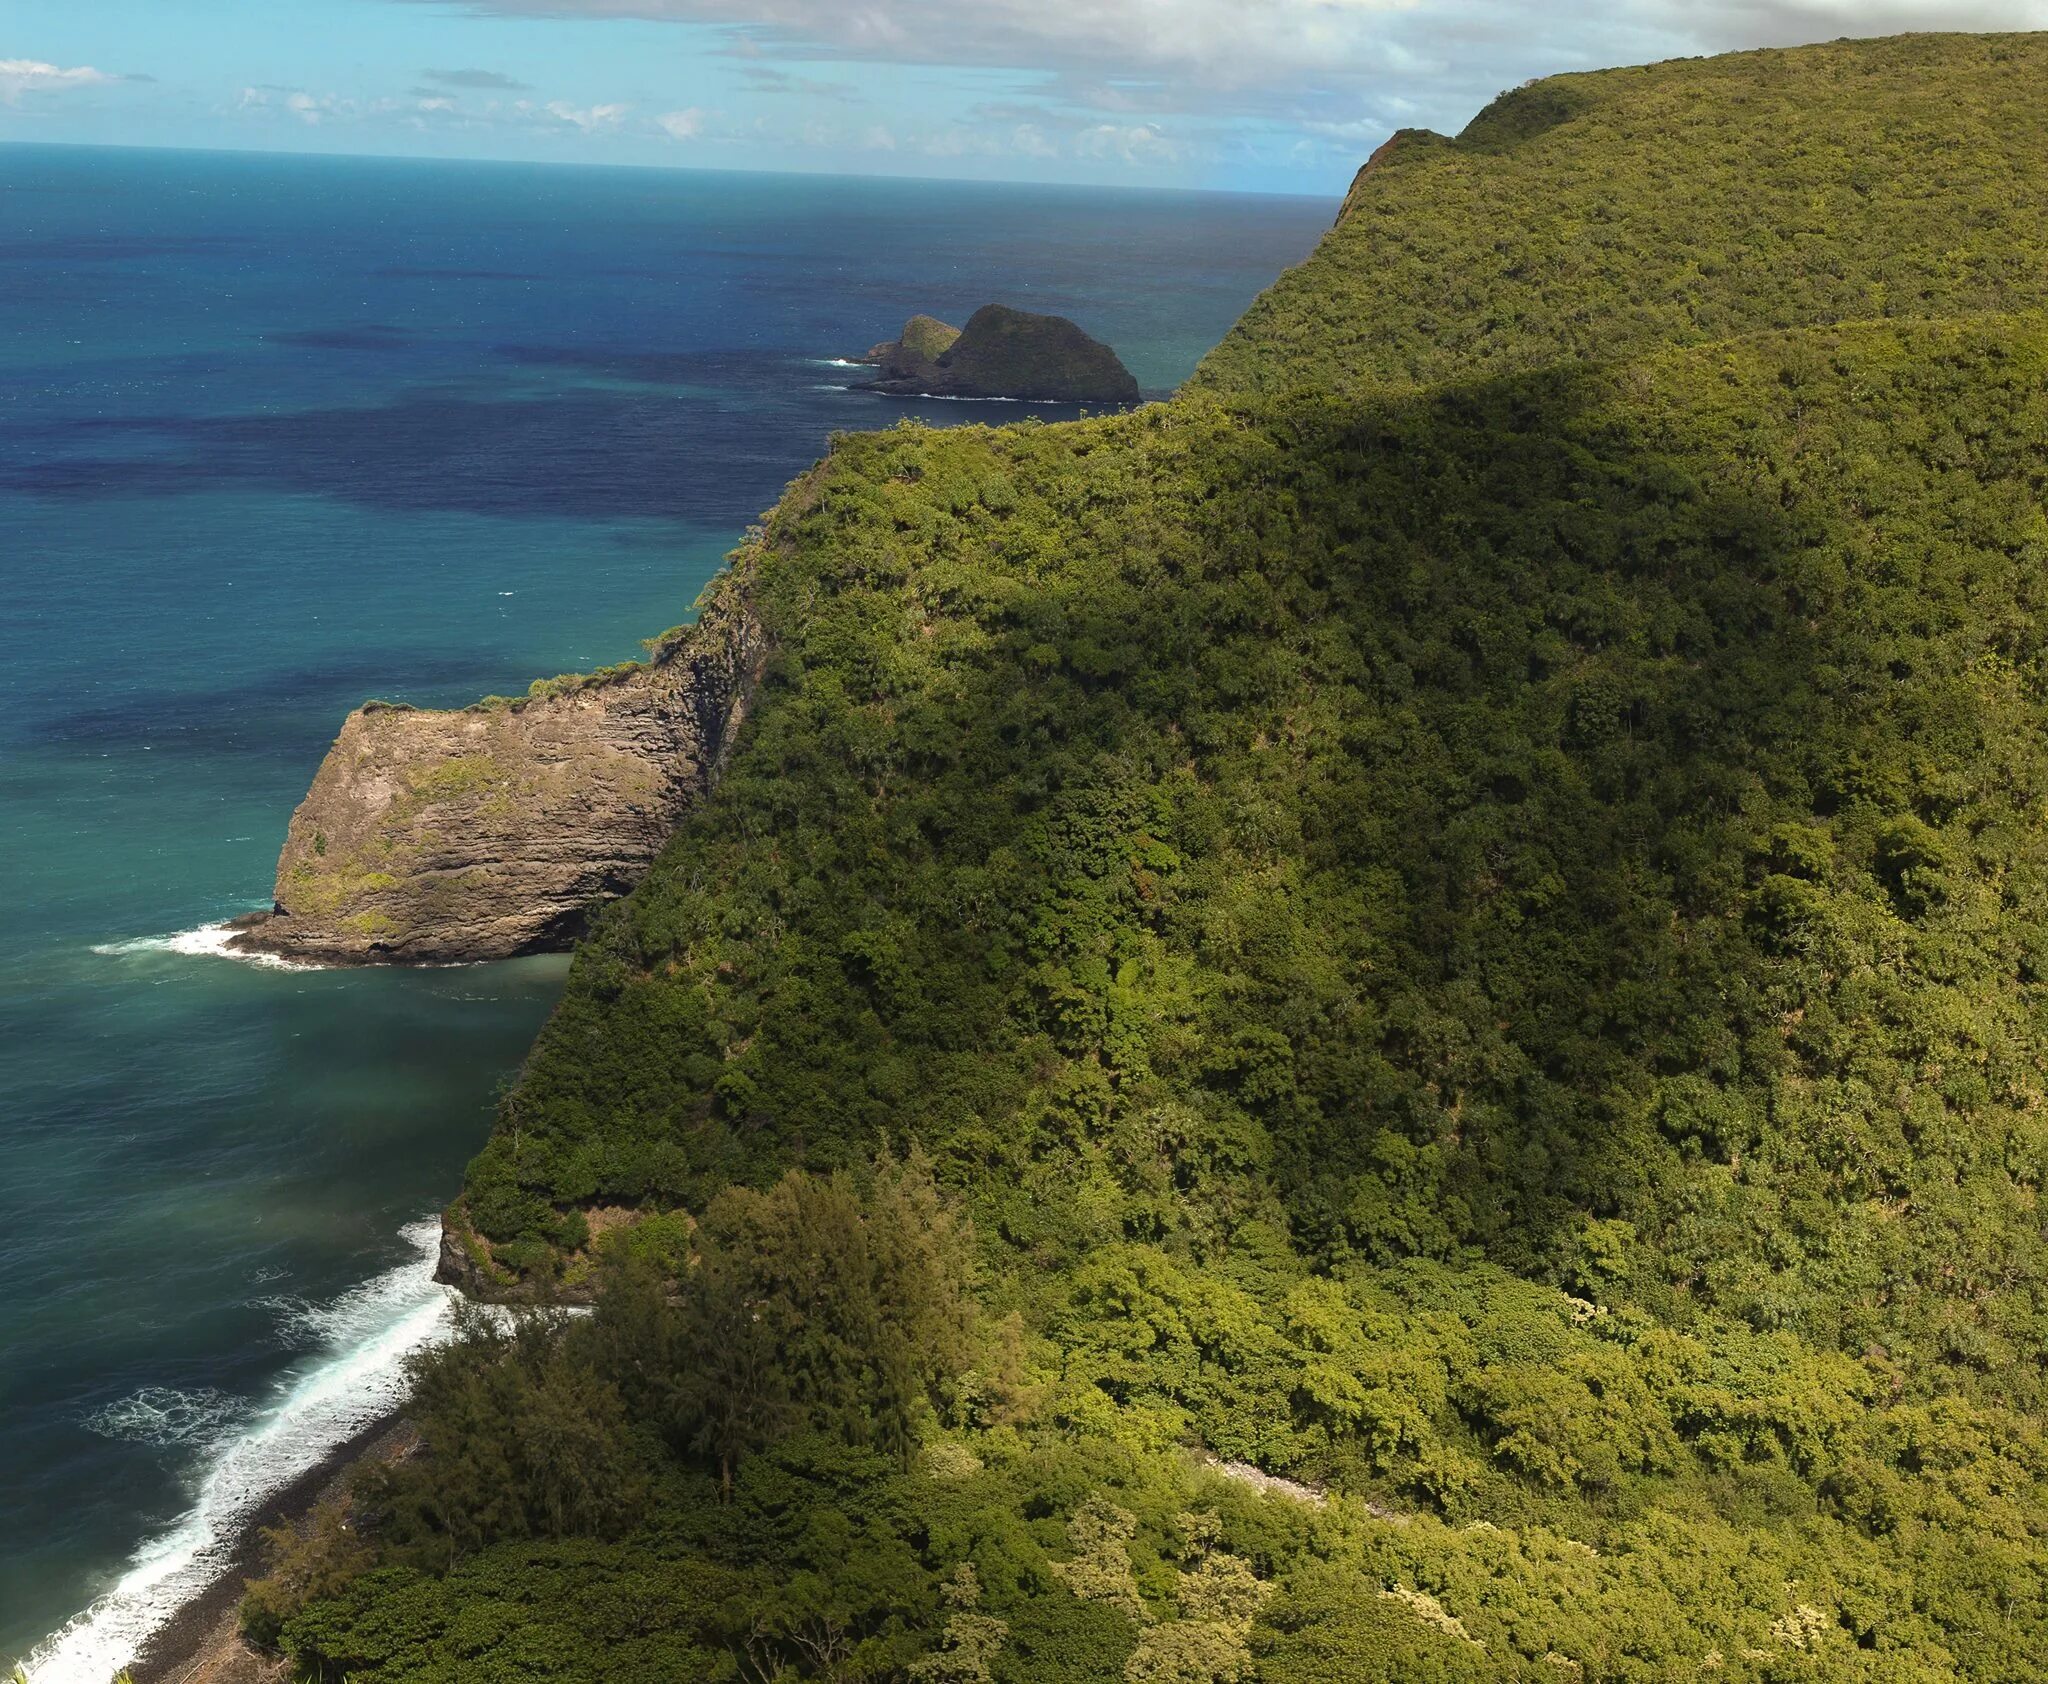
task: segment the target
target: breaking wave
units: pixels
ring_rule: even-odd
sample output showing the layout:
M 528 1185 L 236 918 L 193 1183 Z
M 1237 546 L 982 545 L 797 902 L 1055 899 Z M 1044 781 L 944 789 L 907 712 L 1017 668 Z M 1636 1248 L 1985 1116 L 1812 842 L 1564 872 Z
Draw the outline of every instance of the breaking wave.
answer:
M 116 957 L 169 953 L 187 956 L 217 957 L 267 968 L 286 970 L 306 970 L 322 968 L 305 961 L 290 960 L 272 954 L 242 950 L 229 945 L 234 929 L 230 923 L 222 921 L 167 935 L 144 937 L 96 945 L 91 950 L 97 955 Z
M 450 1336 L 453 1294 L 433 1281 L 439 1225 L 426 1219 L 401 1230 L 412 1254 L 406 1262 L 322 1305 L 292 1306 L 300 1328 L 321 1335 L 321 1351 L 286 1375 L 270 1399 L 254 1407 L 217 1393 L 145 1388 L 87 1420 L 93 1430 L 161 1445 L 202 1446 L 192 1507 L 165 1531 L 141 1545 L 116 1585 L 31 1653 L 23 1667 L 31 1684 L 101 1684 L 134 1659 L 146 1641 L 229 1567 L 239 1533 L 267 1499 L 316 1467 L 335 1449 L 394 1410 L 403 1401 L 405 1358 Z

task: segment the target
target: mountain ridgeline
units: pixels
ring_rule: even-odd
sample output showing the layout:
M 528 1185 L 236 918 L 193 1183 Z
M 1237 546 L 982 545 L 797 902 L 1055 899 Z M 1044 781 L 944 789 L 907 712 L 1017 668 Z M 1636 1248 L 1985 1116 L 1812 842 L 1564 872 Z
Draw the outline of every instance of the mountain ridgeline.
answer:
M 736 562 L 766 650 L 745 731 L 634 893 L 604 910 L 447 1223 L 450 1271 L 483 1297 L 595 1300 L 594 1315 L 472 1334 L 420 1368 L 421 1455 L 364 1483 L 356 1532 L 298 1542 L 252 1599 L 253 1622 L 313 1676 L 370 1684 L 473 1678 L 1356 1684 L 1464 1680 L 2038 1680 L 2048 1661 L 2048 568 L 2048 38 L 1938 35 L 1560 77 L 1503 96 L 1456 139 L 1408 132 L 1375 155 L 1318 252 L 1264 296 L 1172 401 L 1081 423 L 853 435 L 795 484 Z

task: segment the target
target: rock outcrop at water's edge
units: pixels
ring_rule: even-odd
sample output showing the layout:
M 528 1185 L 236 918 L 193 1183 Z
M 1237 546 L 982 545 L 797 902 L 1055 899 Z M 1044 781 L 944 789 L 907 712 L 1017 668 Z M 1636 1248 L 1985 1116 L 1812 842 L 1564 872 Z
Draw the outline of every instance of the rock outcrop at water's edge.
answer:
M 876 366 L 879 380 L 927 379 L 939 360 L 960 338 L 961 330 L 925 313 L 909 318 L 897 340 L 881 342 L 851 361 Z
M 466 1211 L 459 1202 L 443 1212 L 441 1237 L 434 1279 L 443 1285 L 457 1288 L 465 1297 L 477 1302 L 499 1302 L 509 1296 L 502 1283 L 493 1279 L 491 1271 L 483 1259 L 488 1253 L 469 1225 Z
M 765 636 L 736 569 L 707 590 L 698 621 L 657 642 L 646 662 L 536 684 L 526 698 L 496 698 L 445 713 L 371 702 L 350 715 L 290 823 L 276 875 L 273 910 L 245 921 L 232 943 L 247 951 L 322 963 L 451 963 L 565 948 L 583 928 L 592 904 L 624 892 L 636 882 L 680 818 L 712 785 L 744 718 L 765 657 Z
M 878 365 L 878 378 L 851 388 L 893 395 L 1025 400 L 1079 403 L 1132 404 L 1140 401 L 1139 385 L 1112 350 L 1067 319 L 991 304 L 978 310 L 959 331 L 929 316 L 912 317 L 899 340 L 878 345 L 854 361 Z

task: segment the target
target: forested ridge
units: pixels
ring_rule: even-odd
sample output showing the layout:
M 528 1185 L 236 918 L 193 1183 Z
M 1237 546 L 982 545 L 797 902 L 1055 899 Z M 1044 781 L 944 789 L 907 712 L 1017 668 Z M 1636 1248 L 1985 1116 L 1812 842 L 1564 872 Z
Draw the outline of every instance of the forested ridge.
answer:
M 1458 139 L 1404 135 L 1362 176 L 1319 253 L 1268 293 L 1174 401 L 1095 421 L 841 437 L 733 560 L 776 645 L 745 741 L 639 891 L 602 914 L 450 1220 L 476 1277 L 510 1297 L 594 1299 L 588 1316 L 477 1324 L 417 1374 L 422 1454 L 364 1480 L 348 1524 L 327 1513 L 250 1593 L 250 1628 L 316 1678 L 374 1681 L 699 1679 L 1191 1684 L 1492 1679 L 2035 1680 L 2048 1671 L 2048 1257 L 2038 1200 L 2048 1161 L 2048 140 L 2041 37 L 1912 37 L 1560 78 L 1506 95 Z

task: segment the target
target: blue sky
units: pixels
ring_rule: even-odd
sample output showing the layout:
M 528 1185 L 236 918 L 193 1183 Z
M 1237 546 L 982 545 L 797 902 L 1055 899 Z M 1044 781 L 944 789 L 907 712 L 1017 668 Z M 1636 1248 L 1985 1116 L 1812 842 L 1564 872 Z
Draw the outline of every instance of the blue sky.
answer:
M 1337 193 L 1378 139 L 1403 124 L 1453 130 L 1502 87 L 1559 70 L 1902 28 L 2048 27 L 2048 0 L 874 0 L 8 0 L 0 14 L 0 139 L 525 159 Z

